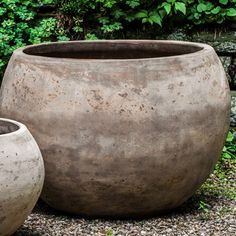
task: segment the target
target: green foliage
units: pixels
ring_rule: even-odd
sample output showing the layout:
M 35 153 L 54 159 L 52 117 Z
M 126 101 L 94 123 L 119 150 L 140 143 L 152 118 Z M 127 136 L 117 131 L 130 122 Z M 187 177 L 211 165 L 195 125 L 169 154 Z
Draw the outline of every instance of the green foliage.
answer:
M 85 40 L 98 40 L 98 39 L 95 34 L 91 34 L 89 33 L 85 35 Z
M 236 144 L 234 142 L 234 137 L 233 132 L 230 131 L 228 134 L 225 145 L 222 152 L 222 159 L 236 159 Z
M 193 25 L 212 24 L 221 24 L 236 20 L 236 0 L 218 0 L 214 1 L 202 0 L 160 0 L 158 1 L 148 0 L 54 0 L 0 0 L 0 77 L 2 77 L 2 72 L 13 51 L 17 48 L 28 44 L 55 41 L 62 41 L 83 39 L 92 40 L 99 38 L 126 38 L 130 31 L 135 30 L 140 31 L 150 29 L 150 32 L 160 31 L 162 27 L 169 30 L 173 27 L 179 25 L 183 26 L 187 24 L 190 29 Z M 39 14 L 41 9 L 47 9 L 49 7 L 49 14 Z
M 159 25 L 160 28 L 164 20 L 167 17 L 186 14 L 186 0 L 170 0 L 155 2 L 157 1 L 131 0 L 122 1 L 118 0 L 97 0 L 93 1 L 85 0 L 57 0 L 56 2 L 62 16 L 62 25 L 68 26 L 68 22 L 73 25 L 73 27 L 69 26 L 70 30 L 67 32 L 73 37 L 76 32 L 75 27 L 80 27 L 84 34 L 90 33 L 94 33 L 95 29 L 101 33 L 103 37 L 112 36 L 115 32 L 123 30 L 128 25 L 132 23 L 148 25 Z M 63 22 L 67 16 L 67 20 Z
M 52 40 L 55 35 L 57 36 L 55 32 L 56 26 L 56 19 L 52 18 L 47 18 L 40 20 L 37 19 L 37 10 L 44 4 L 48 4 L 53 2 L 50 0 L 43 0 L 39 1 L 35 0 L 31 1 L 27 0 L 1 0 L 0 5 L 0 77 L 2 76 L 2 72 L 6 65 L 13 51 L 18 48 L 32 43 L 39 43 Z M 58 37 L 60 35 L 58 32 Z
M 210 212 L 209 211 L 210 205 L 203 201 L 200 201 L 199 204 L 199 208 L 197 209 L 204 210 L 202 211 L 206 214 Z
M 212 196 L 219 197 L 223 197 L 232 200 L 236 200 L 236 191 L 235 187 L 236 187 L 235 183 L 236 165 L 236 160 L 234 159 L 220 159 L 215 167 L 214 171 L 210 178 L 208 178 L 206 182 L 202 185 L 201 189 L 198 192 L 202 195 Z
M 203 218 L 208 218 L 211 209 L 211 205 L 209 203 L 209 199 L 216 197 L 218 197 L 234 201 L 236 200 L 235 178 L 236 176 L 236 145 L 234 141 L 233 133 L 236 131 L 233 129 L 231 129 L 227 137 L 224 149 L 223 149 L 221 157 L 217 163 L 212 174 L 196 193 L 201 198 L 198 205 L 198 209 L 202 211 L 203 215 L 202 214 Z M 219 214 L 223 214 L 226 209 L 220 209 Z
M 236 18 L 236 0 L 218 0 L 214 1 L 202 0 L 163 0 L 157 1 L 145 0 L 96 0 L 92 1 L 88 0 L 56 0 L 56 3 L 61 15 L 61 19 L 66 20 L 61 25 L 68 29 L 67 32 L 71 38 L 77 38 L 76 33 L 80 33 L 79 37 L 86 35 L 88 33 L 96 34 L 98 32 L 102 38 L 112 38 L 116 32 L 123 32 L 128 30 L 133 26 L 154 26 L 158 28 L 162 27 L 166 24 L 170 25 L 181 22 L 189 25 L 212 24 L 221 24 L 227 21 L 234 21 Z
M 234 200 L 236 199 L 235 183 L 236 165 L 236 146 L 233 133 L 236 131 L 233 129 L 231 129 L 228 134 L 222 153 L 220 160 L 217 163 L 211 178 L 208 179 L 201 188 L 202 193 L 208 194 L 209 195 L 220 196 L 225 197 L 229 199 Z M 204 205 L 200 208 L 204 210 Z
M 28 41 L 33 44 L 35 44 L 43 42 L 51 41 L 51 39 L 54 34 L 55 29 L 56 29 L 57 22 L 55 18 L 46 18 L 48 19 L 44 19 L 41 21 L 39 23 L 36 27 L 32 28 L 29 29 L 29 37 Z
M 106 231 L 106 235 L 109 236 L 113 236 L 113 231 L 114 230 L 110 229 Z
M 209 199 L 216 197 L 230 200 L 235 201 L 236 199 L 235 179 L 236 175 L 236 161 L 235 154 L 236 154 L 235 150 L 236 144 L 234 144 L 233 132 L 236 130 L 231 130 L 228 135 L 222 155 L 220 159 L 217 163 L 212 174 L 197 192 L 197 195 L 200 196 L 200 199 L 198 207 L 203 213 L 203 218 L 208 218 L 211 209 L 211 205 L 209 203 Z M 219 214 L 223 214 L 227 209 L 219 209 Z
M 17 48 L 25 45 L 25 36 L 29 29 L 29 23 L 34 17 L 35 13 L 32 9 L 34 4 L 29 1 L 25 1 L 21 3 L 17 0 L 2 0 L 0 4 L 0 71 L 4 67 L 8 59 L 10 54 Z
M 205 0 L 199 0 L 198 2 L 193 5 L 190 9 L 190 14 L 187 18 L 195 24 L 203 24 L 216 23 L 220 24 L 226 21 L 226 20 L 230 20 L 234 21 L 236 18 L 236 0 L 226 0 L 212 1 L 212 2 Z

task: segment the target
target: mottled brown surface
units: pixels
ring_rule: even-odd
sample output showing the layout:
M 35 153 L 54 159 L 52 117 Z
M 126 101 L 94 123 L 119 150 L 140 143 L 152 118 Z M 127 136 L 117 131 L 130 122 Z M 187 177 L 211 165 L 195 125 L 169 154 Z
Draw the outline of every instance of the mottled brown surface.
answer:
M 11 120 L 0 119 L 0 132 L 2 129 L 5 133 L 0 133 L 0 236 L 9 236 L 19 228 L 27 217 L 30 214 L 38 199 L 43 186 L 44 174 L 44 169 L 43 160 L 39 149 L 32 136 L 26 128 L 26 127 L 19 123 Z
M 20 49 L 13 54 L 4 77 L 0 98 L 0 116 L 14 118 L 26 123 L 39 144 L 45 161 L 46 177 L 42 198 L 53 207 L 65 211 L 86 216 L 126 216 L 145 215 L 176 207 L 189 198 L 208 176 L 221 152 L 228 128 L 230 102 L 229 89 L 222 66 L 213 49 L 208 45 L 177 42 L 153 41 L 103 41 L 98 42 L 88 42 L 58 43 L 37 47 L 28 47 L 27 52 L 36 55 L 27 55 Z M 116 48 L 149 51 L 153 48 L 157 51 L 168 51 L 168 57 L 138 58 L 133 54 L 125 59 L 116 59 Z M 84 47 L 89 53 L 93 52 L 93 59 L 84 59 L 79 51 Z M 73 49 L 76 58 L 55 58 Z M 109 48 L 109 56 L 103 55 L 96 59 L 96 51 L 103 51 L 105 47 Z M 37 55 L 38 53 L 45 53 L 49 57 Z M 110 56 L 114 47 L 114 59 Z

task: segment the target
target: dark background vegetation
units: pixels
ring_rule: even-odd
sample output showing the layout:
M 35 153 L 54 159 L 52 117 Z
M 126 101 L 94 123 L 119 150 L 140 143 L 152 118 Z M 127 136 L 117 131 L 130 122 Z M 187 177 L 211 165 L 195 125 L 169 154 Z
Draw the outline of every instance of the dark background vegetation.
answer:
M 177 28 L 181 28 L 186 31 L 192 31 L 198 28 L 207 28 L 211 30 L 218 28 L 225 31 L 228 27 L 232 27 L 236 19 L 236 0 L 216 0 L 212 1 L 202 0 L 96 0 L 1 0 L 0 5 L 0 79 L 12 53 L 16 48 L 30 44 L 53 41 L 60 41 L 86 39 L 90 39 L 139 38 L 149 38 L 156 39 L 158 35 L 170 32 Z

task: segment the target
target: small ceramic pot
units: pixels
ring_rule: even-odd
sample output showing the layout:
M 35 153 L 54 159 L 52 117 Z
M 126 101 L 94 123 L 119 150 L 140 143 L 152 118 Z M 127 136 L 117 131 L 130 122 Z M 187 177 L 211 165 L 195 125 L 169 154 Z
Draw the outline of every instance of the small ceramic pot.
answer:
M 0 119 L 0 236 L 5 236 L 10 235 L 16 231 L 23 223 L 34 207 L 40 195 L 42 189 L 44 178 L 44 166 L 42 157 L 39 149 L 33 137 L 27 129 L 25 125 L 15 121 L 6 119 Z

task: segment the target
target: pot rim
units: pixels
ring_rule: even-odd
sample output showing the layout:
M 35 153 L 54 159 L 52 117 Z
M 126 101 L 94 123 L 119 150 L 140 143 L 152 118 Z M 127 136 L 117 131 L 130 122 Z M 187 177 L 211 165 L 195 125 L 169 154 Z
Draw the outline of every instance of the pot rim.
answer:
M 17 121 L 9 119 L 4 118 L 0 118 L 0 121 L 7 122 L 15 125 L 19 128 L 16 130 L 8 133 L 2 134 L 0 134 L 0 138 L 3 137 L 11 136 L 15 135 L 14 136 L 22 133 L 26 131 L 27 129 L 27 127 L 23 124 Z
M 25 46 L 17 49 L 14 52 L 15 55 L 22 57 L 29 60 L 38 60 L 42 61 L 46 63 L 51 62 L 71 62 L 69 63 L 76 62 L 89 62 L 89 63 L 93 62 L 95 63 L 100 62 L 104 63 L 115 62 L 134 62 L 151 61 L 155 61 L 155 62 L 159 61 L 161 62 L 176 59 L 181 59 L 188 58 L 186 59 L 194 58 L 198 56 L 203 56 L 203 54 L 208 54 L 214 50 L 210 45 L 202 43 L 190 42 L 186 41 L 168 40 L 77 40 L 75 41 L 65 41 L 55 42 L 43 43 Z M 70 44 L 82 44 L 105 43 L 128 43 L 132 44 L 139 43 L 156 43 L 161 44 L 170 44 L 191 46 L 201 48 L 197 51 L 184 54 L 170 56 L 154 57 L 145 58 L 117 59 L 98 59 L 100 58 L 91 59 L 75 58 L 57 57 L 43 56 L 28 54 L 24 51 L 27 49 L 35 48 L 39 46 L 57 45 Z

